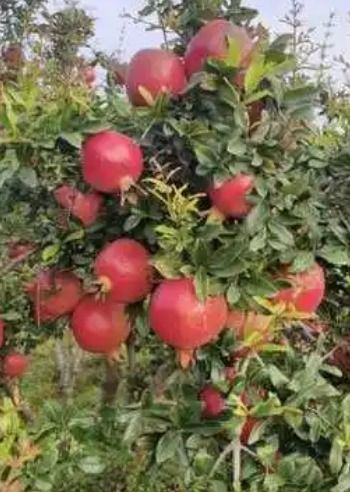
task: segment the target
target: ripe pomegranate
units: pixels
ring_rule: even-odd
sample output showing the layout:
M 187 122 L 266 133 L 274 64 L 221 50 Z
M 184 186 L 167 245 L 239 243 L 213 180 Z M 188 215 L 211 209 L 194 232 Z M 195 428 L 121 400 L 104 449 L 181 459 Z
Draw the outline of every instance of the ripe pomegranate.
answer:
M 25 242 L 14 241 L 9 243 L 8 248 L 8 258 L 14 261 L 18 261 L 18 262 L 30 255 L 35 249 L 34 245 L 32 244 L 33 243 Z
M 147 100 L 142 93 L 142 87 L 149 93 L 150 97 L 154 100 L 162 93 L 168 93 L 172 95 L 178 95 L 183 91 L 187 83 L 184 65 L 180 58 L 172 52 L 159 49 L 146 49 L 138 52 L 132 59 L 127 72 L 126 87 L 129 98 L 133 105 L 138 106 L 143 106 L 148 105 L 152 102 Z
M 71 327 L 75 338 L 79 346 L 84 350 L 92 353 L 111 354 L 116 351 L 127 339 L 130 333 L 130 326 L 125 311 L 124 305 L 116 303 L 109 297 L 104 300 L 99 300 L 92 296 L 87 296 L 83 298 L 74 311 L 71 321 Z
M 150 308 L 150 322 L 153 329 L 163 341 L 179 350 L 181 358 L 183 352 L 187 352 L 192 356 L 195 349 L 212 341 L 222 330 L 225 326 L 228 312 L 225 298 L 221 296 L 207 298 L 206 302 L 201 302 L 196 295 L 193 279 L 189 278 L 164 280 L 152 296 Z M 189 359 L 181 361 L 183 367 L 190 363 L 191 357 Z
M 91 226 L 96 220 L 102 207 L 103 199 L 101 195 L 94 191 L 84 194 L 74 187 L 69 185 L 62 185 L 54 191 L 54 198 L 60 206 L 69 211 L 70 214 L 77 218 L 87 227 Z
M 3 346 L 4 342 L 4 336 L 5 324 L 0 318 L 0 349 Z
M 142 151 L 135 141 L 120 133 L 113 131 L 104 131 L 88 138 L 83 145 L 82 160 L 82 167 L 84 180 L 96 190 L 107 193 L 116 193 L 128 190 L 132 184 L 136 183 L 140 177 L 144 168 Z
M 34 312 L 35 318 L 38 323 L 43 322 L 51 322 L 64 315 L 68 314 L 73 311 L 82 296 L 82 289 L 80 280 L 72 272 L 59 272 L 52 270 L 43 270 L 32 283 L 26 286 L 25 290 L 32 301 L 34 306 Z
M 254 187 L 254 177 L 249 175 L 238 175 L 217 186 L 212 186 L 209 190 L 209 196 L 214 207 L 222 214 L 226 217 L 229 217 L 239 219 L 248 215 L 253 205 L 248 201 L 247 197 Z
M 249 66 L 255 45 L 245 29 L 223 19 L 217 19 L 209 22 L 199 30 L 199 32 L 193 37 L 188 46 L 185 55 L 185 69 L 189 78 L 195 73 L 201 71 L 205 62 L 210 58 L 219 59 L 224 59 L 228 54 L 228 38 L 232 38 L 238 45 L 240 49 L 240 55 L 239 68 L 246 68 Z
M 12 353 L 5 356 L 3 363 L 3 371 L 4 375 L 10 378 L 19 378 L 23 376 L 26 372 L 29 364 L 29 358 L 24 355 L 20 353 Z
M 141 300 L 147 296 L 151 290 L 152 286 L 152 268 L 150 260 L 150 254 L 141 244 L 134 240 L 125 238 L 117 240 L 104 247 L 95 260 L 95 272 L 103 286 L 105 291 L 110 293 L 111 297 L 117 302 L 124 303 L 133 303 Z
M 245 446 L 247 446 L 251 435 L 256 426 L 259 424 L 259 421 L 255 418 L 248 416 L 243 426 L 241 431 L 240 438 L 241 443 Z
M 202 403 L 202 413 L 203 417 L 208 418 L 213 418 L 217 417 L 222 414 L 225 409 L 225 400 L 221 392 L 216 389 L 211 385 L 206 385 L 201 391 L 199 396 Z
M 82 76 L 85 83 L 87 87 L 91 89 L 95 87 L 96 81 L 96 71 L 94 67 L 90 65 L 88 65 L 83 67 L 82 72 Z
M 292 287 L 282 289 L 274 296 L 274 300 L 278 302 L 284 302 L 297 311 L 307 313 L 312 313 L 316 311 L 324 299 L 325 293 L 325 277 L 323 268 L 315 262 L 315 264 L 307 271 L 300 273 L 292 273 L 287 266 L 278 277 L 278 278 L 289 281 Z

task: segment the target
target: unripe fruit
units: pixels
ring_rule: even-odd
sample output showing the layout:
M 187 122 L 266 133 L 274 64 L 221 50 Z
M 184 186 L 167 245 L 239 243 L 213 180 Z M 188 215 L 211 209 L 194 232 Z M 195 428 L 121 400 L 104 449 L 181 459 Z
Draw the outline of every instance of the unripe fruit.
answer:
M 145 106 L 152 102 L 147 100 L 142 93 L 143 88 L 154 101 L 157 97 L 163 93 L 168 93 L 171 95 L 179 95 L 184 89 L 187 82 L 183 63 L 179 57 L 172 52 L 159 49 L 146 49 L 138 52 L 132 59 L 128 68 L 126 82 L 126 87 L 129 98 L 133 105 L 138 106 Z
M 5 356 L 3 363 L 3 371 L 4 375 L 10 378 L 19 378 L 23 376 L 26 372 L 29 364 L 29 359 L 25 355 L 18 353 L 12 353 Z
M 185 56 L 185 66 L 188 77 L 190 77 L 195 73 L 201 71 L 206 61 L 211 58 L 216 59 L 224 59 L 228 54 L 229 47 L 228 38 L 232 38 L 237 44 L 240 50 L 239 68 L 247 68 L 250 63 L 255 45 L 245 29 L 223 19 L 217 19 L 209 22 L 199 30 L 197 34 L 191 40 L 187 48 Z
M 247 216 L 252 208 L 252 204 L 248 201 L 248 196 L 254 188 L 254 177 L 249 175 L 239 175 L 230 179 L 219 185 L 215 185 L 210 188 L 208 193 L 212 203 L 217 210 L 226 217 L 239 219 Z
M 132 184 L 136 183 L 142 174 L 144 166 L 141 148 L 129 137 L 120 133 L 111 130 L 98 133 L 88 138 L 83 145 L 82 158 L 82 168 L 84 180 L 96 190 L 107 193 L 119 193 L 128 190 Z
M 222 414 L 225 409 L 225 400 L 221 392 L 216 389 L 211 385 L 207 385 L 200 391 L 200 399 L 202 403 L 202 413 L 203 417 L 208 418 L 213 418 L 218 417 Z
M 106 292 L 110 293 L 111 298 L 120 303 L 133 303 L 141 300 L 147 296 L 150 292 L 152 287 L 152 270 L 150 254 L 143 246 L 143 245 L 132 239 L 120 239 L 111 243 L 104 247 L 95 260 L 95 272 Z
M 71 327 L 76 341 L 81 348 L 87 352 L 105 354 L 112 354 L 117 351 L 121 344 L 126 341 L 130 333 L 130 326 L 125 311 L 125 306 L 117 303 L 110 298 L 103 300 L 99 300 L 92 296 L 87 296 L 83 298 L 74 311 L 71 321 Z

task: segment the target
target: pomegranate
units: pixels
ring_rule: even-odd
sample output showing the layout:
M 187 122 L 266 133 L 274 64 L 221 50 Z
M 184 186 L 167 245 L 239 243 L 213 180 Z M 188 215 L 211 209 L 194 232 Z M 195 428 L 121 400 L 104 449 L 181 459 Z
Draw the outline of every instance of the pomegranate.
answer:
M 29 364 L 29 358 L 24 355 L 20 353 L 12 353 L 5 356 L 3 363 L 3 371 L 4 375 L 10 378 L 19 378 L 23 376 L 26 372 Z
M 152 268 L 150 260 L 150 254 L 141 244 L 134 240 L 123 238 L 115 241 L 108 245 L 100 252 L 95 261 L 95 272 L 103 286 L 105 292 L 109 292 L 111 296 L 116 302 L 125 303 L 133 303 L 141 300 L 147 296 L 151 290 L 152 286 Z
M 219 59 L 224 59 L 228 54 L 228 38 L 232 38 L 238 45 L 240 49 L 240 53 L 239 68 L 247 68 L 250 63 L 255 45 L 253 41 L 248 34 L 247 30 L 223 19 L 217 19 L 209 22 L 199 30 L 199 31 L 191 40 L 187 48 L 185 56 L 185 69 L 189 78 L 195 73 L 201 71 L 205 62 L 210 58 Z
M 211 385 L 207 385 L 200 391 L 200 399 L 202 403 L 202 413 L 203 417 L 208 418 L 213 418 L 217 417 L 222 414 L 225 409 L 225 400 L 221 392 L 216 389 Z
M 95 87 L 96 81 L 96 72 L 94 67 L 90 65 L 88 65 L 83 67 L 82 72 L 83 81 L 84 81 L 87 87 L 91 89 Z
M 54 195 L 55 199 L 60 206 L 69 211 L 73 216 L 77 218 L 87 227 L 92 225 L 96 221 L 102 206 L 103 200 L 102 196 L 94 191 L 84 194 L 74 187 L 69 185 L 62 185 L 54 191 Z
M 292 273 L 287 266 L 278 277 L 278 278 L 289 281 L 292 287 L 282 289 L 274 296 L 274 300 L 278 302 L 283 302 L 297 311 L 307 313 L 314 313 L 323 301 L 325 294 L 325 277 L 323 268 L 315 262 L 315 264 L 307 271 L 300 273 Z
M 84 350 L 92 353 L 111 354 L 119 349 L 121 344 L 126 341 L 130 333 L 130 326 L 125 311 L 124 305 L 116 303 L 109 297 L 104 300 L 99 300 L 92 296 L 87 296 L 83 298 L 74 311 L 71 321 L 71 327 L 75 338 L 79 346 Z
M 132 59 L 127 72 L 126 87 L 129 98 L 133 105 L 138 106 L 143 106 L 151 104 L 161 93 L 168 93 L 171 95 L 178 95 L 183 91 L 187 83 L 186 78 L 184 65 L 181 59 L 177 55 L 172 52 L 159 49 L 146 49 L 138 52 Z M 150 101 L 142 94 L 142 87 L 149 95 Z
M 144 168 L 142 151 L 138 145 L 129 137 L 114 131 L 104 131 L 88 138 L 83 145 L 82 162 L 82 167 L 84 180 L 96 190 L 107 193 L 113 193 L 122 192 L 128 190 L 132 184 L 136 183 L 140 177 Z
M 38 323 L 43 322 L 51 322 L 62 316 L 70 313 L 75 307 L 82 296 L 82 289 L 80 280 L 72 272 L 57 272 L 53 270 L 43 270 L 32 283 L 26 286 L 25 290 L 32 301 L 34 306 L 34 315 Z
M 5 324 L 0 318 L 0 349 L 3 346 L 4 342 L 4 336 Z
M 228 311 L 226 301 L 223 296 L 210 297 L 204 302 L 200 301 L 196 295 L 193 278 L 182 278 L 163 281 L 152 296 L 150 308 L 150 322 L 153 329 L 164 342 L 174 347 L 180 351 L 180 362 L 183 367 L 189 366 L 194 350 L 211 341 L 222 331 L 226 324 Z M 188 359 L 181 358 L 186 353 L 190 355 Z
M 229 217 L 239 219 L 248 215 L 253 205 L 248 200 L 247 196 L 252 190 L 254 186 L 254 177 L 249 175 L 238 175 L 217 186 L 212 186 L 209 190 L 209 196 L 214 207 L 222 214 L 226 217 Z

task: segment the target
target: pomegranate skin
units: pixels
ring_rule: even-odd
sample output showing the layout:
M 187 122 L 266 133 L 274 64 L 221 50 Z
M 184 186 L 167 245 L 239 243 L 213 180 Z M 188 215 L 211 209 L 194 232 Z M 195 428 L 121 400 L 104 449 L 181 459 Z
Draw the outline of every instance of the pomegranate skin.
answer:
M 211 385 L 207 385 L 200 391 L 200 399 L 202 403 L 202 416 L 206 418 L 214 418 L 219 416 L 224 412 L 225 408 L 225 400 L 221 392 L 216 389 Z
M 19 378 L 23 376 L 26 372 L 29 364 L 29 359 L 25 355 L 18 353 L 12 353 L 5 356 L 3 363 L 3 372 L 7 377 L 12 378 Z
M 273 297 L 278 302 L 284 302 L 293 307 L 299 312 L 312 313 L 316 311 L 324 299 L 325 293 L 325 276 L 323 268 L 315 262 L 315 264 L 307 271 L 300 273 L 291 273 L 287 267 L 280 277 L 291 282 L 291 287 L 283 289 Z
M 181 350 L 193 350 L 208 343 L 216 337 L 226 325 L 228 310 L 226 301 L 223 296 L 209 297 L 205 302 L 201 302 L 196 295 L 193 279 L 187 278 L 182 279 L 168 280 L 163 281 L 152 296 L 150 308 L 150 322 L 153 329 L 166 344 Z
M 88 138 L 83 145 L 82 158 L 82 168 L 84 180 L 96 190 L 107 193 L 117 193 L 125 191 L 140 178 L 144 168 L 142 151 L 135 141 L 123 134 L 113 131 L 104 131 Z
M 152 270 L 150 254 L 141 244 L 134 240 L 125 238 L 117 240 L 108 245 L 100 252 L 95 261 L 95 272 L 114 301 L 122 303 L 133 303 L 141 300 L 149 294 L 152 288 Z
M 249 175 L 239 175 L 232 178 L 218 186 L 212 186 L 209 190 L 208 194 L 214 207 L 227 218 L 233 218 L 238 219 L 243 218 L 248 215 L 252 208 L 252 204 L 248 201 L 247 196 L 253 189 L 254 185 L 254 177 Z
M 144 106 L 149 105 L 140 92 L 138 88 L 142 87 L 147 90 L 155 100 L 161 93 L 168 93 L 171 95 L 178 95 L 183 91 L 187 83 L 183 61 L 177 55 L 172 52 L 159 49 L 146 49 L 138 52 L 132 59 L 128 68 L 126 80 L 126 88 L 129 99 L 134 106 Z
M 4 336 L 5 324 L 0 318 L 0 349 L 3 346 L 4 342 Z
M 71 321 L 71 327 L 76 341 L 81 348 L 87 352 L 105 354 L 111 354 L 118 349 L 120 345 L 126 341 L 130 333 L 130 326 L 125 313 L 125 309 L 124 305 L 116 303 L 110 298 L 103 300 L 99 300 L 90 295 L 83 298 L 74 311 Z
M 245 29 L 223 19 L 217 19 L 209 22 L 199 30 L 197 34 L 191 40 L 187 48 L 185 56 L 185 67 L 188 78 L 202 70 L 204 64 L 209 58 L 222 59 L 226 57 L 228 53 L 228 44 L 227 39 L 232 38 L 238 43 L 241 53 L 239 64 L 239 68 L 246 68 L 249 66 L 255 45 Z
M 53 270 L 45 270 L 40 272 L 36 279 L 25 288 L 26 292 L 33 303 L 35 319 L 38 323 L 43 322 L 50 322 L 54 321 L 60 317 L 69 314 L 73 310 L 80 300 L 82 296 L 82 288 L 80 279 L 70 272 L 57 272 Z
M 96 221 L 103 203 L 103 199 L 101 195 L 93 191 L 86 194 L 84 194 L 74 187 L 69 185 L 62 185 L 54 191 L 54 197 L 57 203 L 71 214 L 82 222 L 84 226 L 89 227 Z

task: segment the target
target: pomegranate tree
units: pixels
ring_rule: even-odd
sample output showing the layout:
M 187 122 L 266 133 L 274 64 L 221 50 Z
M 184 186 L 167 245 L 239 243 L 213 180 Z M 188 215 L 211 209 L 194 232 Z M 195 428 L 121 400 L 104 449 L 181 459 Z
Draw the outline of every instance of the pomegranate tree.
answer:
M 165 93 L 172 95 L 178 95 L 183 91 L 186 85 L 186 78 L 184 65 L 181 59 L 172 52 L 158 49 L 147 49 L 139 52 L 133 57 L 128 67 L 126 79 L 126 87 L 129 98 L 133 105 L 138 106 L 143 106 L 151 103 L 150 99 L 154 101 L 160 94 Z
M 119 193 L 128 190 L 132 185 L 136 183 L 142 174 L 144 165 L 142 151 L 135 141 L 123 134 L 113 131 L 104 131 L 88 138 L 84 143 L 82 155 L 82 170 L 85 181 L 95 189 L 102 192 L 109 193 Z

